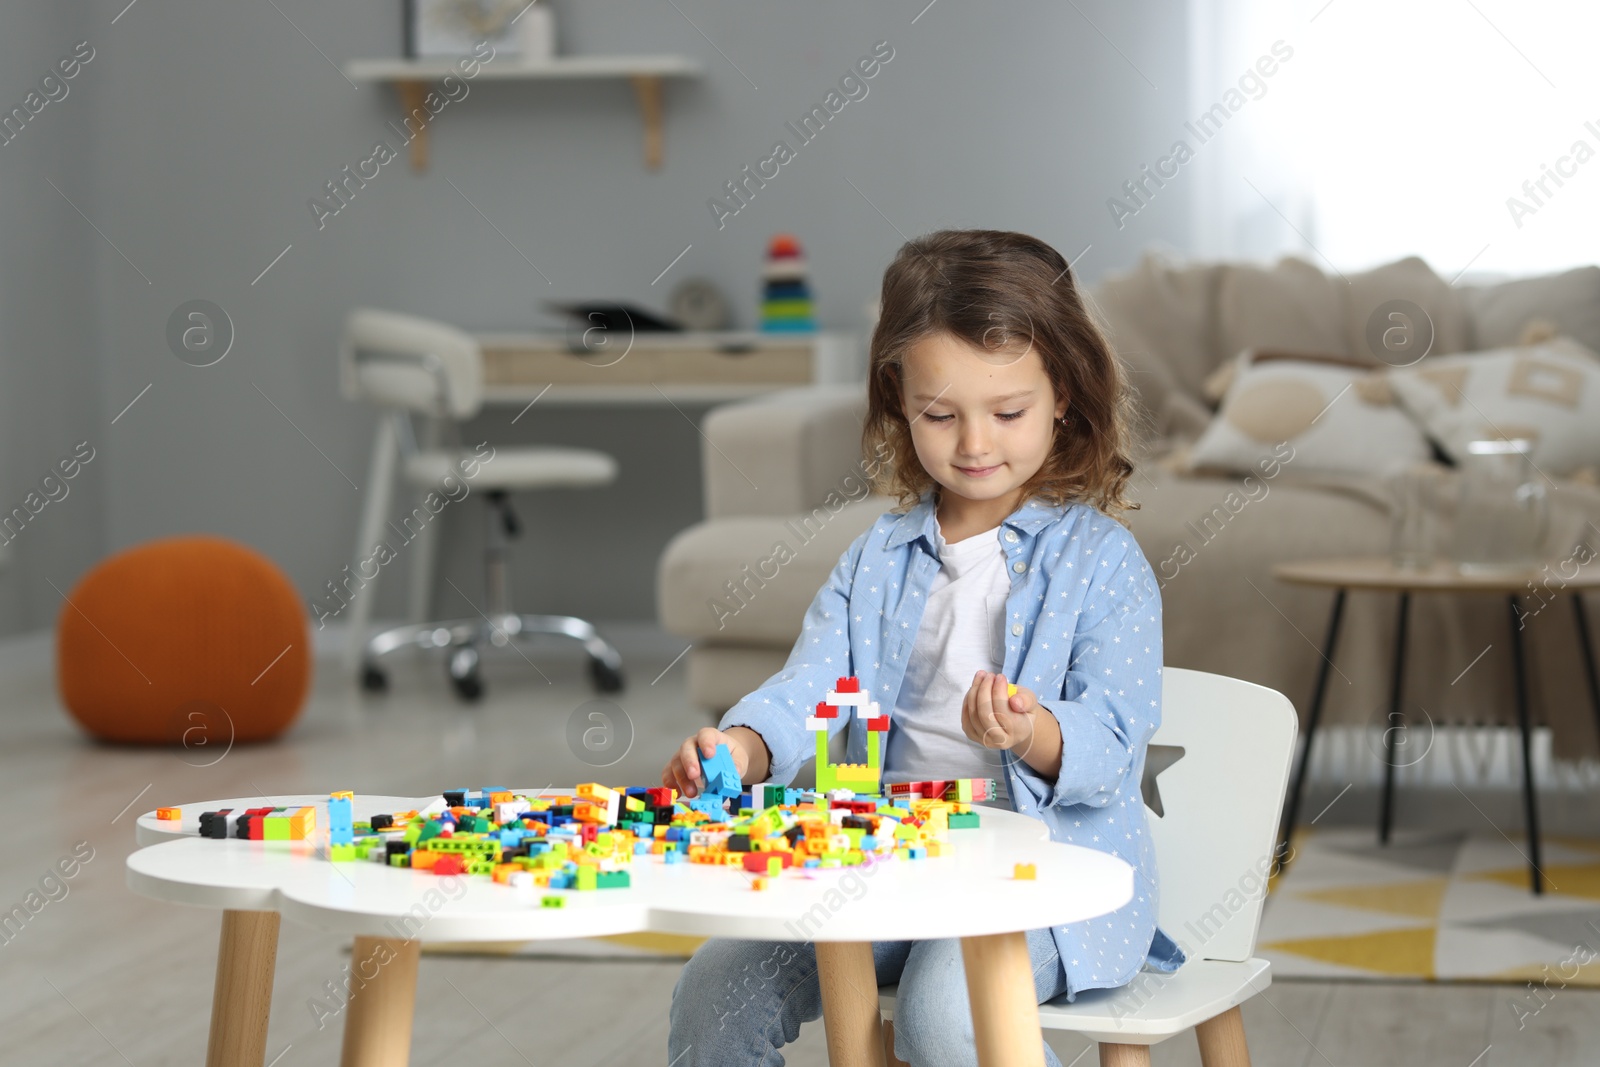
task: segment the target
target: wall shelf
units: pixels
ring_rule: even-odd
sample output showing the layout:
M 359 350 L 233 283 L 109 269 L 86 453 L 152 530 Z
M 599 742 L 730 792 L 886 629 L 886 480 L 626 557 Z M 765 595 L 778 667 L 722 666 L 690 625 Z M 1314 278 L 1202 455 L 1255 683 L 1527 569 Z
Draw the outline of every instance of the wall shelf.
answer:
M 474 80 L 530 80 L 627 79 L 633 86 L 644 125 L 644 150 L 646 166 L 653 170 L 660 168 L 663 156 L 663 88 L 666 77 L 695 77 L 703 73 L 699 62 L 686 57 L 662 56 L 559 56 L 535 64 L 514 60 L 500 65 L 482 64 Z M 394 86 L 406 115 L 421 107 L 430 87 L 452 74 L 464 80 L 452 59 L 374 59 L 347 61 L 343 70 L 351 80 L 389 82 Z M 422 127 L 409 144 L 412 169 L 422 171 L 428 164 L 430 124 Z

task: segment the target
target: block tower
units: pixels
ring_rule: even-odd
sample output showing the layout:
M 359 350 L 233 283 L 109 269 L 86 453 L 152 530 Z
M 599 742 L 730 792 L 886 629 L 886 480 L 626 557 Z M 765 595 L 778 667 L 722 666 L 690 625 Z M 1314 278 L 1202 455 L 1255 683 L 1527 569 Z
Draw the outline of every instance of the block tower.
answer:
M 879 715 L 879 704 L 861 691 L 858 677 L 839 677 L 835 689 L 829 691 L 826 700 L 817 704 L 815 714 L 807 718 L 806 727 L 816 734 L 816 790 L 825 793 L 836 788 L 845 788 L 861 794 L 878 794 L 880 790 L 881 766 L 881 742 L 889 727 L 889 715 Z M 831 764 L 828 751 L 829 728 L 831 721 L 840 718 L 842 709 L 847 716 L 851 707 L 855 716 L 864 720 L 868 731 L 868 762 L 864 764 Z
M 328 804 L 329 835 L 329 859 L 336 862 L 349 862 L 356 858 L 353 834 L 353 816 L 352 811 L 353 791 L 331 793 Z
M 776 234 L 769 243 L 768 260 L 763 269 L 762 330 L 773 332 L 809 332 L 815 329 L 811 297 L 806 278 L 807 266 L 797 239 L 791 234 Z

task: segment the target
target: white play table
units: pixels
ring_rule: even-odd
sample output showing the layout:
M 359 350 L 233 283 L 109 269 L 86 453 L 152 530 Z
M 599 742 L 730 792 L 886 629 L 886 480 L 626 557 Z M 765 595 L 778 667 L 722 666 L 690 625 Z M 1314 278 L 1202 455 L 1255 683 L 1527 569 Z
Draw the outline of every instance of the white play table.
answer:
M 327 795 L 253 797 L 183 804 L 181 824 L 158 820 L 151 810 L 137 820 L 138 849 L 127 859 L 127 885 L 145 897 L 223 911 L 207 1067 L 263 1064 L 280 916 L 354 941 L 352 964 L 377 958 L 383 962 L 345 1009 L 343 1067 L 403 1067 L 408 1058 L 421 941 L 524 941 L 610 935 L 645 931 L 815 943 L 830 1060 L 835 1067 L 884 1067 L 871 941 L 961 937 L 980 1062 L 988 1067 L 1042 1065 L 1041 1038 L 1025 930 L 1102 916 L 1126 904 L 1133 895 L 1132 867 L 1105 852 L 1049 841 L 1044 823 L 1019 813 L 979 804 L 980 828 L 952 830 L 950 854 L 919 861 L 890 860 L 874 868 L 788 870 L 759 892 L 734 868 L 688 863 L 667 865 L 657 856 L 635 856 L 630 888 L 587 891 L 510 888 L 483 877 L 457 878 L 453 900 L 442 893 L 438 875 L 363 861 L 331 864 L 312 843 L 201 839 L 197 832 L 201 811 L 309 804 L 318 808 L 318 828 L 325 830 Z M 379 812 L 442 810 L 444 799 L 357 795 L 352 806 L 357 822 Z M 853 869 L 865 887 L 846 897 L 838 879 Z M 1036 864 L 1034 881 L 1012 878 L 1017 861 Z M 570 794 L 572 789 L 512 790 L 529 796 Z M 547 893 L 569 898 L 561 909 L 540 905 Z

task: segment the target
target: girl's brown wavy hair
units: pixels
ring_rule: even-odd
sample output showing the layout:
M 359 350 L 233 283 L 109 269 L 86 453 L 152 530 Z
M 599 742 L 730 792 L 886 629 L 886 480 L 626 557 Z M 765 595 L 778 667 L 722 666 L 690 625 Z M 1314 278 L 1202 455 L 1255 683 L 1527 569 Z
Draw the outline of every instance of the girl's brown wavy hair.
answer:
M 1058 422 L 1054 444 L 1040 470 L 1023 485 L 1023 500 L 1035 496 L 1052 505 L 1087 502 L 1114 518 L 1139 506 L 1125 498 L 1126 484 L 1134 468 L 1130 456 L 1133 403 L 1111 344 L 1085 307 L 1069 265 L 1056 250 L 1036 238 L 1016 232 L 985 230 L 941 230 L 907 242 L 883 275 L 880 316 L 871 341 L 867 413 L 863 429 L 863 454 L 894 457 L 869 475 L 874 491 L 898 498 L 897 511 L 909 509 L 935 482 L 916 459 L 909 423 L 902 408 L 902 369 L 906 352 L 920 340 L 942 331 L 984 352 L 1012 352 L 1029 344 L 1039 353 L 1057 398 L 1069 401 L 1065 425 Z

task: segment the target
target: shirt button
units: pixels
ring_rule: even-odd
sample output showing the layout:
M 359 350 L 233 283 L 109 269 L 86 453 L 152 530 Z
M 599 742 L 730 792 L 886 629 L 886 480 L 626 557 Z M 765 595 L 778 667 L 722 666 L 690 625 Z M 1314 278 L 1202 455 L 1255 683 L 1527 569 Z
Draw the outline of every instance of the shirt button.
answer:
M 1013 624 L 1011 631 L 1014 636 L 1020 636 L 1023 631 L 1023 626 L 1020 624 Z
M 1013 571 L 1020 573 L 1026 570 L 1026 564 L 1022 561 L 1016 561 L 1012 567 Z
M 1014 531 L 1008 530 L 1005 534 L 1005 539 L 1009 542 L 1016 542 L 1018 539 L 1017 535 Z

